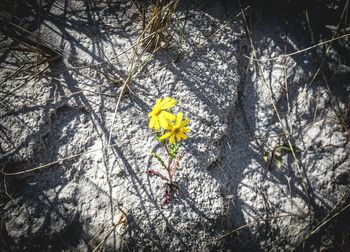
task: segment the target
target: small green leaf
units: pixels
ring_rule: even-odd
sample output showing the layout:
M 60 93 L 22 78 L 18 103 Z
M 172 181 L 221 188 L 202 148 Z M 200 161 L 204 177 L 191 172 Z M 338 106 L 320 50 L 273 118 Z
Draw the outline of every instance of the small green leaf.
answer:
M 296 154 L 297 152 L 297 154 L 302 152 L 302 149 L 295 145 L 291 145 L 292 148 L 290 148 L 290 145 L 286 144 L 281 147 L 286 150 L 291 153 L 292 153 L 292 149 Z
M 302 149 L 297 146 L 293 146 L 294 152 L 297 153 L 297 154 L 302 152 Z
M 161 142 L 163 141 L 161 140 L 160 139 L 162 135 L 163 134 L 159 131 L 157 131 L 156 134 L 157 139 L 160 143 Z
M 281 155 L 276 154 L 275 156 L 276 164 L 277 168 L 280 169 L 283 163 L 283 160 Z
M 163 168 L 167 170 L 167 166 L 166 166 L 164 161 L 162 159 L 157 153 L 153 152 L 152 151 L 152 156 L 156 158 L 161 164 L 163 167 Z

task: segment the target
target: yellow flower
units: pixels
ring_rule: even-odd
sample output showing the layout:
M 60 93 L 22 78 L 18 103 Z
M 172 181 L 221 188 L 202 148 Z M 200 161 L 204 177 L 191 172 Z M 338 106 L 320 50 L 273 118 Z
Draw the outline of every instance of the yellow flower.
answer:
M 175 125 L 171 122 L 170 121 L 169 126 L 168 130 L 170 130 L 162 136 L 161 135 L 160 140 L 166 139 L 166 138 L 170 137 L 169 140 L 170 144 L 173 144 L 175 140 L 175 136 L 178 143 L 181 139 L 187 140 L 187 135 L 185 134 L 190 132 L 190 129 L 185 127 L 188 125 L 189 121 L 189 120 L 187 117 L 182 123 L 183 113 L 179 112 L 177 116 Z
M 176 117 L 172 114 L 165 110 L 175 106 L 176 102 L 176 100 L 168 97 L 164 98 L 158 99 L 157 98 L 155 106 L 151 109 L 153 110 L 147 115 L 150 119 L 149 126 L 149 128 L 154 128 L 157 132 L 162 126 L 162 128 L 167 129 L 169 126 L 169 122 L 176 119 Z

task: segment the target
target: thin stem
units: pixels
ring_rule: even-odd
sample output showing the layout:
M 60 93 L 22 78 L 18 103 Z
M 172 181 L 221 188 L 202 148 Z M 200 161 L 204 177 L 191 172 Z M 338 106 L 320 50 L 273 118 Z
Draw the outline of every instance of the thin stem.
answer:
M 168 164 L 167 172 L 168 172 L 169 179 L 169 183 L 172 184 L 173 180 L 172 182 L 171 166 L 172 162 L 172 157 L 170 156 Z
M 162 144 L 166 151 L 169 156 L 171 157 L 171 154 L 167 145 L 164 140 L 163 142 L 162 140 Z

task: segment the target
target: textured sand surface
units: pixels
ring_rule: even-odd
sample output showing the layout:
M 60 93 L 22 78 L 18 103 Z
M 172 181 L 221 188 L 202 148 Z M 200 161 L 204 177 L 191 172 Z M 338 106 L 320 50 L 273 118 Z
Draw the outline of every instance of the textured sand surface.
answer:
M 0 62 L 2 87 L 0 116 L 1 140 L 0 159 L 9 173 L 27 170 L 54 162 L 54 164 L 34 172 L 5 177 L 8 191 L 13 200 L 4 194 L 1 200 L 2 214 L 8 238 L 4 243 L 7 248 L 53 250 L 91 249 L 107 235 L 110 230 L 114 230 L 106 241 L 106 250 L 138 249 L 167 250 L 191 250 L 205 251 L 228 248 L 245 249 L 270 249 L 272 245 L 287 250 L 298 244 L 307 231 L 311 216 L 320 209 L 325 212 L 331 210 L 346 189 L 349 169 L 347 136 L 337 118 L 327 87 L 320 85 L 308 85 L 313 68 L 307 56 L 285 57 L 272 61 L 264 61 L 258 66 L 247 59 L 249 45 L 241 18 L 235 18 L 228 24 L 224 6 L 207 4 L 203 9 L 190 8 L 184 32 L 180 31 L 183 23 L 174 24 L 175 35 L 169 47 L 153 55 L 145 53 L 137 59 L 137 75 L 132 79 L 129 92 L 118 102 L 121 86 L 126 77 L 133 50 L 128 50 L 137 40 L 142 28 L 140 19 L 131 3 L 94 4 L 77 1 L 55 1 L 47 10 L 39 29 L 35 29 L 36 34 L 62 53 L 62 60 L 37 66 L 10 79 L 10 75 L 26 62 L 35 60 L 35 54 L 12 51 L 3 54 Z M 182 111 L 190 120 L 191 131 L 188 141 L 182 143 L 180 149 L 183 156 L 177 175 L 180 193 L 169 205 L 162 206 L 163 181 L 146 175 L 146 169 L 161 169 L 160 164 L 150 155 L 154 151 L 165 155 L 149 129 L 147 115 L 157 98 L 171 96 L 177 100 L 176 112 Z M 280 37 L 278 22 L 263 19 L 254 37 L 258 55 L 263 59 L 277 56 L 284 53 L 284 39 Z M 278 169 L 263 160 L 264 153 L 286 143 L 288 138 L 303 151 L 294 158 L 290 153 L 283 156 L 283 166 Z M 270 220 L 240 231 L 239 235 L 229 231 L 260 219 Z M 128 215 L 128 224 L 113 228 L 121 216 L 120 208 Z M 2 46 L 11 46 L 13 41 L 2 34 Z M 187 10 L 179 8 L 178 15 L 184 17 Z M 241 9 L 235 8 L 231 13 L 238 14 Z M 29 79 L 34 73 L 41 73 L 35 78 Z

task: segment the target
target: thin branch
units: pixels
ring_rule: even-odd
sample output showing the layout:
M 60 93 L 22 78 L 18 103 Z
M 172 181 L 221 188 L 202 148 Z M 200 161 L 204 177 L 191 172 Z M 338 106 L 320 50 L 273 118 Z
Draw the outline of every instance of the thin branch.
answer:
M 242 55 L 245 57 L 250 60 L 254 61 L 259 62 L 271 61 L 280 59 L 284 57 L 287 57 L 299 54 L 307 51 L 318 47 L 323 45 L 331 43 L 334 41 L 350 36 L 350 33 L 348 33 L 338 37 L 330 39 L 331 40 L 324 41 L 317 44 L 295 52 L 287 54 L 283 54 L 275 57 L 263 59 L 258 59 L 254 57 L 250 57 L 246 55 Z

